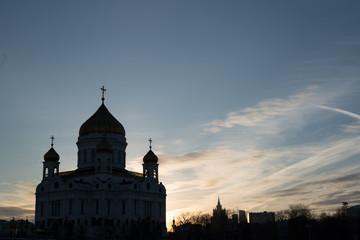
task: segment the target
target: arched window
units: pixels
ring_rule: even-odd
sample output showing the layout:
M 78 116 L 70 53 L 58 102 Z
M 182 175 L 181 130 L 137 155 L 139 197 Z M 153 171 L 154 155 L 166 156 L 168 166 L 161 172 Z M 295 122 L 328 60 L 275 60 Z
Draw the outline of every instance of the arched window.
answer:
M 101 160 L 99 157 L 97 160 L 97 170 L 100 170 L 101 168 Z
M 155 180 L 157 177 L 157 170 L 155 168 L 153 171 L 153 176 Z
M 146 168 L 144 172 L 144 176 L 147 177 L 148 177 L 148 169 Z
M 109 172 L 110 168 L 110 159 L 107 159 L 107 169 Z
M 49 171 L 47 167 L 45 169 L 45 177 L 48 177 Z

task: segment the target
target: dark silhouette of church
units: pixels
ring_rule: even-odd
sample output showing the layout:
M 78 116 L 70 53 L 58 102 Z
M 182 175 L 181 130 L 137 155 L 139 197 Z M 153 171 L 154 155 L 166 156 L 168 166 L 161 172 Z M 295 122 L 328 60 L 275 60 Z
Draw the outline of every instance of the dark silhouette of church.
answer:
M 152 150 L 151 139 L 149 149 L 143 158 L 143 173 L 133 172 L 126 169 L 126 145 L 125 130 L 123 126 L 109 111 L 104 103 L 104 96 L 105 88 L 102 87 L 102 103 L 96 112 L 86 121 L 80 127 L 77 145 L 78 149 L 77 158 L 77 169 L 69 171 L 59 172 L 60 157 L 54 148 L 54 137 L 51 137 L 51 148 L 44 156 L 42 180 L 36 189 L 36 204 L 35 221 L 37 232 L 45 236 L 62 236 L 103 237 L 129 239 L 139 236 L 147 236 L 160 237 L 166 233 L 166 190 L 164 185 L 159 181 L 158 158 Z

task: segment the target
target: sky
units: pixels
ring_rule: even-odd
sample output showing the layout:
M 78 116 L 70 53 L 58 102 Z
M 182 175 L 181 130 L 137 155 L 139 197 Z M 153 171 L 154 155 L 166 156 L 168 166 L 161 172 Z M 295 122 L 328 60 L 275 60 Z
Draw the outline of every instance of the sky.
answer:
M 54 147 L 60 156 L 60 171 L 75 169 L 77 160 L 76 143 L 80 126 L 97 110 L 101 103 L 101 86 L 106 87 L 105 104 L 125 128 L 127 141 L 127 169 L 142 172 L 142 157 L 148 152 L 149 138 L 153 139 L 153 149 L 159 158 L 159 179 L 167 188 L 167 221 L 186 211 L 212 212 L 219 196 L 223 206 L 229 210 L 262 211 L 275 211 L 288 208 L 289 204 L 303 203 L 317 212 L 334 212 L 345 200 L 351 206 L 360 204 L 360 21 L 360 2 L 335 0 L 271 1 L 186 1 L 66 1 L 0 1 L 0 219 L 34 217 L 35 187 L 41 181 L 43 156 L 51 146 L 50 136 L 55 135 Z

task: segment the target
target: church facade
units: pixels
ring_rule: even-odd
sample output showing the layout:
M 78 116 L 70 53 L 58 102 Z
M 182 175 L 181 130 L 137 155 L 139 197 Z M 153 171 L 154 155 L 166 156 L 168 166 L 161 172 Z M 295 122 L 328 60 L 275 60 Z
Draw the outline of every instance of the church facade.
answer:
M 143 159 L 143 173 L 126 170 L 126 145 L 125 130 L 121 123 L 109 112 L 104 103 L 104 87 L 103 92 L 102 103 L 96 112 L 80 127 L 78 140 L 77 170 L 59 172 L 60 157 L 53 147 L 53 136 L 50 150 L 44 155 L 42 180 L 36 189 L 35 223 L 38 232 L 51 233 L 66 236 L 77 234 L 84 236 L 102 236 L 117 237 L 143 233 L 147 234 L 160 235 L 166 233 L 166 190 L 164 185 L 159 181 L 158 158 L 152 150 L 150 138 L 150 149 Z

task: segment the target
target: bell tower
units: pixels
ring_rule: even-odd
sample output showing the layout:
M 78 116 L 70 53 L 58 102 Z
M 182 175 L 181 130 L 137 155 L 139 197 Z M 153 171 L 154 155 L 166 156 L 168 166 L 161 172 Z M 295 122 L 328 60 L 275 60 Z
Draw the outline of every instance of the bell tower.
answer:
M 59 173 L 59 160 L 60 158 L 58 154 L 54 149 L 53 146 L 54 136 L 51 136 L 51 147 L 48 152 L 44 155 L 43 170 L 43 180 L 48 179 L 54 176 Z
M 155 181 L 158 182 L 158 158 L 154 153 L 152 150 L 152 140 L 150 137 L 149 141 L 150 145 L 149 147 L 150 149 L 143 159 L 143 174 L 144 178 L 150 179 Z

